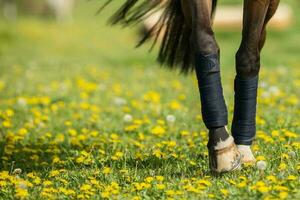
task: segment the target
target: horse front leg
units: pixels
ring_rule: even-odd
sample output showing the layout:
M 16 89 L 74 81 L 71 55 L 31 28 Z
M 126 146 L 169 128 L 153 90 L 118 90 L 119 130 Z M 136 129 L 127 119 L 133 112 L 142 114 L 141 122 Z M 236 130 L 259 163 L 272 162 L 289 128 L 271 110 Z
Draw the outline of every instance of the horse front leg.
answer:
M 215 172 L 231 171 L 237 169 L 240 165 L 240 155 L 235 145 L 232 137 L 228 133 L 226 127 L 228 120 L 227 108 L 225 103 L 221 81 L 220 70 L 219 48 L 214 36 L 214 33 L 211 26 L 211 13 L 213 4 L 212 0 L 188 0 L 184 1 L 181 1 L 186 20 L 190 20 L 186 23 L 190 25 L 192 30 L 191 43 L 192 43 L 195 55 L 195 69 L 197 77 L 201 100 L 201 107 L 202 117 L 205 124 L 209 131 L 209 141 L 207 145 L 209 150 L 210 169 Z
M 255 137 L 256 131 L 256 112 L 257 98 L 258 78 L 260 67 L 260 52 L 264 44 L 266 36 L 266 24 L 274 14 L 279 2 L 278 0 L 244 0 L 244 9 L 243 32 L 241 45 L 236 55 L 236 70 L 237 74 L 235 80 L 235 101 L 234 114 L 232 126 L 232 133 L 239 150 L 243 156 L 243 162 L 255 162 L 255 159 L 251 151 L 250 147 Z

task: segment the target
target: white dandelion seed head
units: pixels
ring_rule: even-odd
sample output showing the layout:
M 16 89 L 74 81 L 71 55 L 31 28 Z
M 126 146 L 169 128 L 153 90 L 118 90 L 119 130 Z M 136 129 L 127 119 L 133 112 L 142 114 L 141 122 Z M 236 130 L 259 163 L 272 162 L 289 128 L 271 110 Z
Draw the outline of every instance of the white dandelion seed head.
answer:
M 260 170 L 265 170 L 267 166 L 267 162 L 265 161 L 258 161 L 256 164 L 257 168 Z
M 276 95 L 280 94 L 280 89 L 276 86 L 272 86 L 269 88 L 269 92 L 272 94 Z
M 99 84 L 98 87 L 100 91 L 105 91 L 107 88 L 108 87 L 104 84 Z
M 133 118 L 130 114 L 125 114 L 123 118 L 123 121 L 126 122 L 130 122 L 134 119 Z
M 266 88 L 268 85 L 268 83 L 264 81 L 260 81 L 259 86 L 263 88 Z
M 22 189 L 27 189 L 27 185 L 23 182 L 22 182 L 20 183 L 19 183 L 18 187 Z
M 115 105 L 120 106 L 122 106 L 128 103 L 127 102 L 124 98 L 119 97 L 115 97 L 114 100 Z
M 281 65 L 277 67 L 277 72 L 280 74 L 285 74 L 289 71 L 287 71 L 287 67 L 282 65 Z
M 176 121 L 176 117 L 173 115 L 168 115 L 167 114 L 166 119 L 169 123 L 174 123 Z
M 17 104 L 23 107 L 26 107 L 27 106 L 27 102 L 25 98 L 20 97 L 19 99 L 18 97 Z
M 288 155 L 291 157 L 295 157 L 296 155 L 297 154 L 293 151 L 289 151 L 291 152 L 288 152 Z
M 14 175 L 18 175 L 22 173 L 22 169 L 18 168 L 16 168 L 13 172 Z

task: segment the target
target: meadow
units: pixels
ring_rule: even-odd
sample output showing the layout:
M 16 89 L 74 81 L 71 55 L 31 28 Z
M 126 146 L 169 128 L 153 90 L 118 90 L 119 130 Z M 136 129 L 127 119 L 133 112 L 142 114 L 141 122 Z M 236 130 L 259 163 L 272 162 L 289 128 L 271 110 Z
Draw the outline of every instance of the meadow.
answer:
M 156 50 L 149 52 L 150 44 L 138 49 L 134 48 L 138 38 L 138 29 L 125 29 L 107 26 L 106 19 L 113 9 L 113 5 L 102 13 L 95 15 L 100 2 L 90 1 L 80 1 L 76 8 L 73 23 L 60 24 L 50 19 L 41 19 L 25 16 L 12 23 L 0 18 L 0 199 L 171 199 L 300 199 L 300 183 L 299 179 L 300 167 L 299 155 L 300 151 L 299 135 L 300 129 L 300 15 L 296 9 L 294 25 L 283 31 L 270 30 L 266 45 L 262 53 L 262 65 L 259 88 L 257 124 L 257 135 L 253 148 L 257 160 L 266 166 L 246 165 L 239 171 L 218 176 L 211 174 L 208 168 L 207 133 L 200 115 L 200 105 L 197 84 L 194 74 L 185 75 L 162 68 L 155 62 Z M 240 31 L 236 30 L 228 31 L 216 30 L 216 36 L 221 47 L 222 79 L 231 123 L 233 104 L 233 83 L 235 71 L 234 56 L 240 42 Z M 287 0 L 295 9 L 299 8 L 299 2 L 295 0 Z

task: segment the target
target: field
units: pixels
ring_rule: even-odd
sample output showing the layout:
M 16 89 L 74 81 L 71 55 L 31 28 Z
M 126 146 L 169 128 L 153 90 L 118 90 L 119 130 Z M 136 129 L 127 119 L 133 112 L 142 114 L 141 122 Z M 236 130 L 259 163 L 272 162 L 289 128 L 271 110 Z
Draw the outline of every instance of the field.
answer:
M 199 96 L 194 73 L 186 76 L 160 67 L 155 63 L 156 50 L 148 52 L 150 45 L 138 49 L 134 48 L 137 38 L 137 29 L 122 29 L 118 27 L 109 28 L 105 22 L 114 5 L 99 15 L 95 15 L 99 3 L 84 1 L 77 6 L 73 24 L 58 24 L 50 19 L 40 19 L 29 17 L 20 18 L 17 22 L 10 22 L 0 19 L 0 199 L 190 199 L 300 199 L 300 183 L 299 179 L 300 165 L 299 157 L 300 149 L 299 137 L 300 127 L 300 14 L 296 12 L 294 25 L 288 29 L 280 32 L 270 30 L 266 46 L 262 54 L 262 68 L 260 76 L 257 123 L 257 137 L 253 147 L 257 160 L 266 164 L 266 168 L 259 166 L 244 166 L 241 171 L 215 176 L 208 170 L 207 132 L 201 119 Z M 217 31 L 216 35 L 221 48 L 222 60 L 222 79 L 231 122 L 233 105 L 234 55 L 240 42 L 240 31 L 233 30 L 229 32 Z M 299 2 L 290 0 L 288 3 L 299 9 Z

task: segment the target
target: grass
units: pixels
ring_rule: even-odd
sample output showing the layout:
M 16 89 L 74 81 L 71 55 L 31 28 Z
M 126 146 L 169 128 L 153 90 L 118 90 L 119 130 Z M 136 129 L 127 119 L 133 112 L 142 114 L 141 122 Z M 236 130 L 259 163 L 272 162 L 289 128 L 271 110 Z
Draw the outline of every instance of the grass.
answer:
M 117 199 L 247 199 L 296 199 L 300 197 L 299 188 L 299 176 L 300 164 L 299 160 L 300 76 L 298 52 L 299 53 L 300 15 L 296 12 L 295 25 L 287 30 L 280 32 L 270 30 L 268 40 L 262 55 L 262 69 L 260 77 L 259 99 L 257 122 L 257 138 L 253 147 L 257 160 L 265 161 L 267 165 L 266 170 L 260 170 L 255 166 L 245 166 L 241 171 L 216 177 L 211 174 L 208 169 L 206 144 L 208 138 L 200 116 L 200 105 L 198 91 L 194 75 L 183 76 L 175 72 L 160 68 L 155 62 L 155 52 L 148 53 L 148 47 L 133 49 L 136 39 L 136 30 L 122 30 L 118 28 L 108 28 L 105 23 L 105 17 L 111 10 L 95 17 L 96 3 L 81 3 L 77 6 L 74 23 L 70 24 L 57 24 L 53 21 L 26 17 L 10 24 L 2 19 L 0 25 L 0 199 L 100 199 L 104 198 Z M 218 32 L 216 32 L 222 51 L 222 73 L 226 98 L 231 119 L 233 104 L 234 55 L 239 44 L 240 32 Z M 298 2 L 288 1 L 296 6 Z M 176 117 L 175 122 L 169 119 Z

